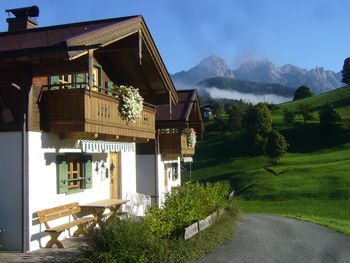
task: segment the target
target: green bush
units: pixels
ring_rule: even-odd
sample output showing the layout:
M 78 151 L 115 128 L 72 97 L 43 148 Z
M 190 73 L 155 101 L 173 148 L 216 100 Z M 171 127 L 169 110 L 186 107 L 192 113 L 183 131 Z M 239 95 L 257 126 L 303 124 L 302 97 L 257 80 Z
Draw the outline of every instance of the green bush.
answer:
M 179 237 L 183 234 L 184 228 L 199 220 L 203 219 L 211 213 L 215 211 L 219 208 L 226 208 L 229 203 L 227 197 L 230 191 L 230 187 L 228 182 L 218 182 L 220 183 L 210 184 L 188 183 L 184 185 L 167 197 L 162 208 L 154 207 L 152 208 L 145 218 L 145 222 L 149 227 L 152 233 L 160 237 Z
M 139 262 L 137 263 L 156 262 L 166 262 L 169 254 L 167 245 L 165 240 L 158 238 L 150 233 L 148 226 L 142 222 L 138 222 L 129 220 L 120 220 L 116 219 L 110 221 L 106 227 L 93 236 L 92 244 L 88 248 L 84 249 L 83 257 L 76 262 L 95 262 L 114 263 L 119 262 L 128 263 Z
M 112 220 L 108 224 L 108 225 L 95 234 L 89 247 L 83 249 L 83 254 L 76 259 L 76 263 L 93 263 L 97 262 L 112 263 L 186 263 L 193 262 L 199 258 L 210 252 L 226 240 L 232 237 L 234 231 L 235 223 L 238 217 L 239 209 L 237 201 L 234 199 L 225 203 L 227 212 L 214 224 L 209 228 L 189 240 L 178 239 L 174 238 L 161 238 L 151 232 L 147 224 L 143 222 Z M 212 204 L 219 205 L 222 197 L 218 194 L 218 190 L 222 191 L 226 193 L 228 188 L 226 184 L 217 184 L 208 186 L 190 185 L 188 189 L 197 189 L 199 187 L 209 189 L 210 192 L 214 192 Z

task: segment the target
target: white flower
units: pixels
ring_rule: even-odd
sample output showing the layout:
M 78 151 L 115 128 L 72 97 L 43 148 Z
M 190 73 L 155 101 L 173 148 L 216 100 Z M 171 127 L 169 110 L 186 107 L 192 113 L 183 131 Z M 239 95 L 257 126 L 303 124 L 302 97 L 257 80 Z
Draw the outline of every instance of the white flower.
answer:
M 196 140 L 196 134 L 194 129 L 193 128 L 189 128 L 188 130 L 187 128 L 187 143 L 188 147 L 193 149 L 195 148 Z
M 116 97 L 118 99 L 119 103 L 119 111 L 123 119 L 128 121 L 135 122 L 137 121 L 135 120 L 141 118 L 141 114 L 143 109 L 143 99 L 140 95 L 138 89 L 131 86 L 127 87 L 122 85 L 120 86 L 116 86 L 114 90 L 115 90 L 117 94 Z

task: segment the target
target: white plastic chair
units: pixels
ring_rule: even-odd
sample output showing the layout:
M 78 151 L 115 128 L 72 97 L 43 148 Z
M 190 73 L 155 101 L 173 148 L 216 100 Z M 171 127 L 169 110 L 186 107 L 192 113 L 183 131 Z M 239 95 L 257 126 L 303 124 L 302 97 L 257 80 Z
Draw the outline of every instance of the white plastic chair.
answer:
M 129 200 L 129 201 L 126 206 L 126 210 L 130 216 L 144 216 L 144 215 L 149 209 L 151 205 L 151 197 L 148 195 L 141 194 L 132 192 L 128 192 L 125 199 Z M 142 210 L 140 210 L 140 207 L 142 207 Z

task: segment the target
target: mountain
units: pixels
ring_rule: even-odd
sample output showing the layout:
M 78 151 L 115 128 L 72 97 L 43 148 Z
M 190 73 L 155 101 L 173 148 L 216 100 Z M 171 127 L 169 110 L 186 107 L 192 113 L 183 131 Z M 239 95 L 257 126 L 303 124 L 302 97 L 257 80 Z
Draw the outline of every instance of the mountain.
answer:
M 191 85 L 195 84 L 200 81 L 212 77 L 223 77 L 234 78 L 234 75 L 232 71 L 228 66 L 224 60 L 213 55 L 204 59 L 196 66 L 187 71 L 181 71 L 171 76 L 177 88 L 180 88 L 184 86 Z
M 218 77 L 223 77 L 242 80 L 251 81 L 262 83 L 275 83 L 290 87 L 295 89 L 302 85 L 308 85 L 316 94 L 328 91 L 342 86 L 340 72 L 336 73 L 332 71 L 319 67 L 309 70 L 300 68 L 296 66 L 289 64 L 279 67 L 269 60 L 267 59 L 261 61 L 245 63 L 235 70 L 231 70 L 223 59 L 215 56 L 211 56 L 204 59 L 196 66 L 187 71 L 181 71 L 171 76 L 177 88 L 180 89 L 191 87 L 201 81 L 209 78 Z
M 237 91 L 241 93 L 247 93 L 259 95 L 269 94 L 273 94 L 285 97 L 293 97 L 295 90 L 291 88 L 278 83 L 261 83 L 250 81 L 240 80 L 224 77 L 216 77 L 212 78 L 209 78 L 196 83 L 200 86 L 211 88 L 214 87 L 219 89 L 226 90 Z
M 303 69 L 293 65 L 289 64 L 279 67 L 275 66 L 270 60 L 265 59 L 261 61 L 245 63 L 241 65 L 238 69 L 234 70 L 234 73 L 237 79 L 269 83 L 277 83 L 296 88 L 302 85 L 305 85 L 310 87 L 314 93 L 319 94 L 342 86 L 340 73 L 336 73 L 332 71 L 319 67 L 309 70 Z

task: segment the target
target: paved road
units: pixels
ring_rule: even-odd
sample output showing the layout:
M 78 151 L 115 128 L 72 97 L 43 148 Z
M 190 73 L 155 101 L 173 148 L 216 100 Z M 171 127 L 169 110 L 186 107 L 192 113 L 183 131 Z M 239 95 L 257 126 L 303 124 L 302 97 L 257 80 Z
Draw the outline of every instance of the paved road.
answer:
M 239 222 L 237 231 L 233 239 L 224 243 L 221 247 L 206 257 L 198 261 L 198 263 L 228 263 L 232 262 L 239 263 L 271 263 L 275 262 L 282 263 L 296 262 L 309 263 L 317 263 L 350 262 L 350 237 L 341 234 L 324 227 L 318 225 L 289 218 L 275 216 L 250 214 L 243 216 L 242 222 Z

